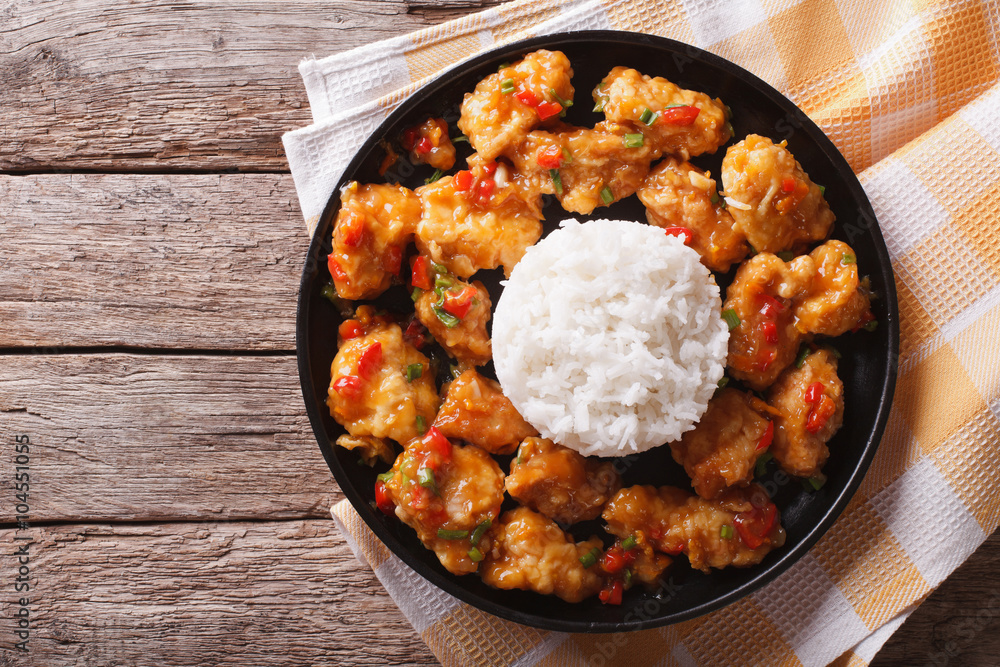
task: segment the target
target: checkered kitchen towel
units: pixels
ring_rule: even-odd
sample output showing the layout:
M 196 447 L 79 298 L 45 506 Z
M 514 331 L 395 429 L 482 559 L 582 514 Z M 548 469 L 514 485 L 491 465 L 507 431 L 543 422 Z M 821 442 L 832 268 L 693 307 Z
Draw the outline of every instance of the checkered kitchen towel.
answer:
M 613 664 L 710 665 L 731 661 L 759 665 L 865 665 L 911 611 L 1000 524 L 1000 164 L 1000 7 L 997 2 L 912 0 L 593 0 L 581 2 L 520 0 L 426 30 L 300 65 L 316 124 L 285 135 L 285 146 L 307 224 L 313 228 L 339 174 L 364 137 L 407 95 L 448 66 L 488 48 L 522 38 L 564 30 L 609 28 L 647 32 L 685 41 L 734 61 L 783 91 L 823 128 L 857 171 L 875 209 L 893 262 L 900 304 L 901 364 L 895 400 L 884 438 L 864 483 L 843 516 L 807 555 L 769 586 L 726 608 L 683 624 L 627 635 L 566 635 L 535 630 L 489 616 L 437 590 L 388 553 L 345 501 L 332 511 L 358 557 L 370 563 L 390 594 L 444 665 L 524 665 Z

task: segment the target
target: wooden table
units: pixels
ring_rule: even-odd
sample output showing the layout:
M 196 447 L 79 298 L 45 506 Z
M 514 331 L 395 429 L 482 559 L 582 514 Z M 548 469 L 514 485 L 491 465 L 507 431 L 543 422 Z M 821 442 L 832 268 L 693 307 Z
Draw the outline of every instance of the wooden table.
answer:
M 281 133 L 311 122 L 296 64 L 305 56 L 328 54 L 444 21 L 485 6 L 473 0 L 330 0 L 182 2 L 8 0 L 0 4 L 0 421 L 2 516 L 0 665 L 431 664 L 434 658 L 368 570 L 356 561 L 329 519 L 328 510 L 341 496 L 313 440 L 299 392 L 294 353 L 295 296 L 307 238 L 280 141 Z M 995 535 L 896 633 L 877 664 L 996 664 L 1000 646 L 996 588 L 1000 541 Z M 17 499 L 13 475 L 28 471 L 28 496 Z M 28 614 L 30 635 L 18 639 L 17 614 Z M 27 571 L 30 593 L 14 588 Z

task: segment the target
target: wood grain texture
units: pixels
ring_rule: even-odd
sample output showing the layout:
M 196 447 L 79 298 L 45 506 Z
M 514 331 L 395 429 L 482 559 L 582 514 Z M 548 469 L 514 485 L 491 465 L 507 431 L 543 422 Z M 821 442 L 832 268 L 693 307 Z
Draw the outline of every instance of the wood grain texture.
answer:
M 293 357 L 176 356 L 117 354 L 0 356 L 0 425 L 4 461 L 14 461 L 14 434 L 28 434 L 31 444 L 31 521 L 139 521 L 302 518 L 327 516 L 332 503 L 342 497 L 316 444 L 306 416 Z M 0 472 L 0 493 L 12 497 L 12 474 Z M 0 523 L 13 521 L 14 504 L 3 502 Z
M 67 2 L 60 0 L 12 0 L 0 8 L 0 79 L 4 88 L 0 108 L 0 170 L 39 171 L 74 169 L 123 171 L 176 169 L 261 171 L 287 170 L 280 134 L 311 123 L 305 91 L 297 72 L 298 62 L 312 55 L 323 56 L 429 26 L 494 3 L 475 0 L 382 0 L 367 2 L 352 0 L 295 0 L 277 3 L 254 0 L 224 0 L 217 2 L 106 0 Z
M 297 290 L 309 240 L 304 227 L 290 176 L 273 174 L 182 175 L 51 174 L 27 176 L 0 176 L 0 322 L 0 347 L 107 346 L 137 346 L 153 348 L 293 350 Z
M 176 665 L 425 665 L 437 662 L 379 584 L 372 571 L 356 560 L 329 519 L 291 522 L 174 524 L 135 526 L 89 525 L 34 528 L 18 533 L 35 538 L 29 546 L 31 636 L 28 655 L 12 650 L 14 633 L 12 594 L 4 594 L 0 619 L 0 664 L 55 667 L 89 665 L 171 666 Z M 5 590 L 14 582 L 19 565 L 7 556 L 0 563 Z M 0 531 L 0 542 L 14 545 L 12 531 Z

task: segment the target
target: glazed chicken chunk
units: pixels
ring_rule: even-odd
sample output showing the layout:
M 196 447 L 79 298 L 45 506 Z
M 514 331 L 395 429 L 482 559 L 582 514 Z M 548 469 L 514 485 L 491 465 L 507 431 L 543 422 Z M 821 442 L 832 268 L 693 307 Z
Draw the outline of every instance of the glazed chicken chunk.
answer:
M 703 93 L 683 89 L 661 77 L 650 77 L 628 67 L 614 67 L 593 92 L 593 98 L 609 121 L 629 125 L 635 132 L 643 134 L 647 145 L 659 153 L 674 155 L 684 160 L 705 153 L 713 153 L 730 139 L 732 132 L 725 107 L 719 99 L 714 100 Z
M 470 368 L 450 383 L 443 403 L 433 425 L 447 437 L 464 440 L 476 445 L 493 454 L 509 454 L 516 450 L 519 442 L 528 437 L 537 435 L 537 431 L 522 418 L 496 381 L 484 377 Z
M 595 537 L 578 544 L 552 520 L 525 507 L 519 507 L 504 513 L 493 535 L 492 550 L 488 553 L 480 568 L 480 576 L 485 583 L 495 588 L 531 590 L 543 594 L 554 594 L 568 602 L 578 602 L 597 593 L 601 589 L 602 579 L 597 567 L 586 568 L 580 559 L 593 550 L 602 548 L 601 540 Z
M 503 474 L 496 462 L 486 453 L 474 446 L 455 446 L 433 428 L 424 437 L 408 443 L 405 450 L 396 460 L 389 479 L 384 482 L 385 493 L 395 508 L 395 516 L 415 530 L 423 545 L 434 551 L 443 566 L 454 574 L 464 574 L 476 571 L 483 556 L 491 547 L 487 530 L 497 518 L 503 499 Z
M 543 123 L 557 122 L 561 113 L 572 101 L 574 90 L 570 82 L 573 72 L 566 56 L 558 51 L 539 50 L 528 54 L 521 60 L 483 79 L 472 93 L 467 93 L 461 106 L 461 116 L 457 124 L 476 151 L 486 159 L 494 159 L 509 149 L 520 144 L 528 133 Z
M 469 158 L 471 169 L 460 171 L 454 176 L 446 176 L 433 183 L 419 187 L 416 191 L 423 209 L 416 231 L 416 244 L 419 251 L 457 276 L 467 278 L 480 269 L 491 269 L 503 264 L 507 276 L 528 248 L 538 241 L 542 233 L 540 200 L 536 197 L 524 197 L 511 177 L 509 165 L 492 161 L 483 162 L 475 155 Z
M 753 134 L 729 148 L 723 160 L 721 174 L 730 209 L 737 226 L 755 249 L 761 252 L 802 251 L 809 243 L 825 239 L 836 218 L 824 198 L 822 188 L 813 183 L 786 147 L 785 142 L 776 145 L 768 138 Z
M 792 300 L 810 291 L 816 271 L 813 259 L 803 255 L 787 263 L 771 253 L 761 253 L 742 263 L 727 291 L 722 316 L 727 319 L 731 327 L 727 362 L 730 374 L 759 391 L 769 386 L 786 367 L 794 361 L 803 335 L 796 326 Z
M 454 166 L 456 157 L 456 150 L 449 136 L 447 122 L 440 118 L 430 118 L 419 125 L 408 128 L 404 131 L 401 140 L 403 148 L 409 152 L 409 157 L 412 162 L 426 164 L 442 171 L 448 171 Z
M 394 275 L 399 273 L 404 250 L 412 237 L 421 216 L 421 203 L 413 192 L 401 186 L 373 184 L 360 185 L 352 180 L 341 193 L 341 207 L 336 219 L 328 265 L 338 295 L 347 300 L 370 299 L 376 297 L 388 288 Z
M 512 461 L 510 473 L 505 480 L 505 486 L 512 498 L 562 524 L 568 525 L 598 517 L 607 501 L 621 486 L 620 476 L 614 469 L 613 463 L 583 456 L 575 451 L 542 438 L 528 437 L 519 447 L 517 457 Z
M 419 255 L 414 262 L 412 272 L 412 286 L 421 290 L 415 301 L 415 311 L 419 320 L 444 349 L 459 361 L 476 366 L 484 365 L 492 359 L 492 345 L 486 327 L 491 315 L 491 302 L 489 294 L 482 282 L 476 281 L 470 284 L 445 272 L 437 272 L 425 257 Z
M 837 374 L 837 358 L 828 350 L 822 348 L 806 356 L 801 368 L 791 367 L 785 371 L 767 392 L 767 401 L 776 411 L 774 439 L 770 450 L 783 469 L 790 474 L 806 478 L 818 476 L 829 455 L 827 443 L 842 425 L 844 408 L 843 385 Z
M 400 327 L 385 318 L 375 317 L 371 308 L 363 305 L 353 319 L 345 321 L 340 327 L 338 351 L 332 363 L 327 403 L 333 418 L 355 437 L 372 436 L 376 438 L 388 438 L 404 443 L 418 435 L 418 416 L 429 423 L 433 420 L 439 401 L 432 373 L 428 372 L 429 360 L 414 347 L 405 341 Z M 424 371 L 419 378 L 407 380 L 406 369 L 412 365 L 420 365 Z
M 733 264 L 742 260 L 750 250 L 743 234 L 734 228 L 734 221 L 717 192 L 715 180 L 701 170 L 687 162 L 668 157 L 650 171 L 636 193 L 646 208 L 647 219 L 650 224 L 663 228 L 681 227 L 690 230 L 691 239 L 689 245 L 699 253 L 703 264 L 712 271 L 727 272 Z
M 731 388 L 724 388 L 709 403 L 707 411 L 694 429 L 685 433 L 680 441 L 669 443 L 674 459 L 685 468 L 698 495 L 707 499 L 713 499 L 730 486 L 746 486 L 752 479 L 755 463 L 768 447 L 774 431 L 773 423 L 761 414 L 768 409 L 764 402 L 750 394 Z
M 784 544 L 785 536 L 776 507 L 762 488 L 755 486 L 730 489 L 714 500 L 709 501 L 674 487 L 635 486 L 623 489 L 612 498 L 602 514 L 609 532 L 621 538 L 641 532 L 658 551 L 669 554 L 686 554 L 692 567 L 707 573 L 713 568 L 720 569 L 730 566 L 743 567 L 759 563 L 771 550 Z
M 634 193 L 647 173 L 652 156 L 650 148 L 641 144 L 641 135 L 627 135 L 628 130 L 605 122 L 592 129 L 567 127 L 554 131 L 537 130 L 529 133 L 524 142 L 508 153 L 518 173 L 525 176 L 535 187 L 536 192 L 555 195 L 565 210 L 588 215 L 597 207 L 609 205 Z M 638 137 L 630 146 L 628 142 L 632 136 Z
M 831 240 L 814 249 L 810 254 L 817 270 L 811 289 L 796 301 L 795 313 L 800 331 L 805 333 L 838 336 L 866 323 L 872 319 L 867 288 L 859 279 L 855 252 L 848 244 L 835 240 Z

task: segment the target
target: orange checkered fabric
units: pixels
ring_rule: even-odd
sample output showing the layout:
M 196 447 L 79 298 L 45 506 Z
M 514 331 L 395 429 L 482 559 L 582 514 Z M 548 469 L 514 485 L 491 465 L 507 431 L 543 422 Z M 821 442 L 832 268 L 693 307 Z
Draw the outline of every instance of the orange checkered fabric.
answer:
M 486 615 L 436 589 L 392 556 L 345 501 L 332 510 L 354 550 L 371 567 L 443 665 L 608 665 L 613 664 L 714 665 L 723 656 L 754 665 L 865 665 L 920 602 L 1000 524 L 1000 235 L 1000 6 L 978 1 L 853 0 L 663 0 L 519 1 L 416 33 L 300 66 L 316 123 L 286 135 L 285 144 L 307 224 L 313 227 L 339 174 L 364 137 L 404 98 L 447 65 L 496 45 L 531 36 L 566 30 L 610 28 L 645 32 L 681 40 L 730 59 L 774 85 L 803 109 L 833 140 L 860 177 L 874 207 L 893 262 L 900 305 L 901 347 L 899 381 L 888 426 L 872 467 L 846 512 L 811 551 L 776 581 L 733 605 L 686 623 L 627 635 L 568 635 L 535 630 Z

